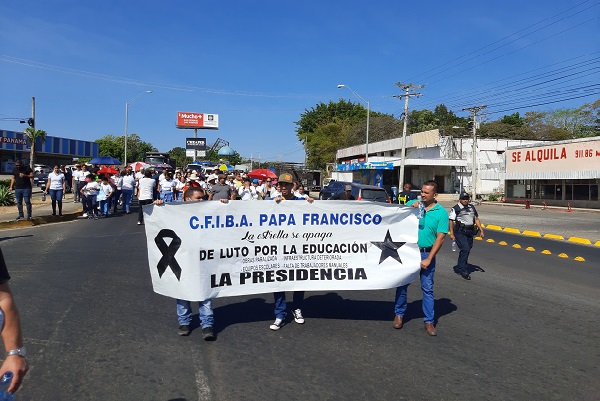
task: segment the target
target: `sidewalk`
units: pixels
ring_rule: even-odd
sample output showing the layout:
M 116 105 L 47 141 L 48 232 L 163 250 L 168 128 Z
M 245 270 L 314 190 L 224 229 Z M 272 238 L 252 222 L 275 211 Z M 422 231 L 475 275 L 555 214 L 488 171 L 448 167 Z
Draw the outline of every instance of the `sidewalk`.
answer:
M 49 196 L 46 197 L 46 201 L 41 200 L 42 191 L 38 188 L 34 188 L 32 198 L 32 221 L 23 220 L 16 221 L 18 214 L 17 205 L 0 207 L 4 209 L 0 215 L 0 229 L 16 227 L 25 227 L 49 223 L 74 220 L 82 214 L 82 207 L 81 202 L 73 203 L 73 194 L 69 193 L 63 201 L 63 217 L 52 216 L 52 204 Z M 23 205 L 24 214 L 26 215 L 26 206 Z

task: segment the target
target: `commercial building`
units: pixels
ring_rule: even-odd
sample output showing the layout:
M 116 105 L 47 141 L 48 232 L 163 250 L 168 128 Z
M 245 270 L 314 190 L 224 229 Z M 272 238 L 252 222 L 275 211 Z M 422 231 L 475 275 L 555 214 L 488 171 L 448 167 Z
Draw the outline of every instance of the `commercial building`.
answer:
M 600 208 L 598 189 L 600 182 L 600 137 L 594 137 L 523 146 L 508 147 L 506 154 L 506 196 L 508 201 L 519 201 L 530 200 L 531 203 L 538 204 L 544 203 L 549 206 L 565 206 L 595 208 Z
M 69 139 L 51 136 L 47 136 L 43 143 L 39 138 L 36 142 L 36 163 L 49 165 L 52 166 L 56 164 L 63 165 L 72 164 L 74 159 L 83 158 L 93 158 L 98 156 L 99 152 L 99 146 L 96 142 Z M 27 162 L 30 157 L 30 147 L 28 139 L 22 132 L 18 132 L 2 130 L 0 133 L 0 172 L 5 173 L 12 173 L 14 166 L 14 160 L 21 159 Z
M 449 135 L 443 135 L 436 129 L 406 136 L 404 180 L 399 179 L 401 160 L 402 138 L 396 138 L 369 144 L 369 164 L 365 163 L 365 144 L 338 150 L 336 155 L 337 164 L 330 167 L 334 179 L 398 188 L 401 182 L 410 182 L 417 189 L 426 181 L 432 179 L 438 183 L 440 194 L 457 194 L 463 191 L 473 192 L 472 174 L 473 168 L 473 138 L 456 138 Z M 478 194 L 503 193 L 505 176 L 505 153 L 508 147 L 539 144 L 539 141 L 496 139 L 477 139 L 476 144 L 476 153 L 475 162 L 477 182 L 476 188 Z

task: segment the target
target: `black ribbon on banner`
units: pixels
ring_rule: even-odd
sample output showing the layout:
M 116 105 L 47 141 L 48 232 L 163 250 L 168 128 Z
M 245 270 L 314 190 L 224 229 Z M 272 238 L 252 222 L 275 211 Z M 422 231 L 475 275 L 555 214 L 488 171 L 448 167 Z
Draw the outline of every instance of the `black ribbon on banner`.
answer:
M 159 276 L 161 279 L 168 266 L 172 271 L 175 275 L 179 282 L 182 270 L 174 256 L 181 245 L 181 240 L 172 229 L 162 229 L 155 238 L 155 242 L 158 248 L 163 255 L 157 265 Z M 171 238 L 172 240 L 168 246 L 164 238 Z

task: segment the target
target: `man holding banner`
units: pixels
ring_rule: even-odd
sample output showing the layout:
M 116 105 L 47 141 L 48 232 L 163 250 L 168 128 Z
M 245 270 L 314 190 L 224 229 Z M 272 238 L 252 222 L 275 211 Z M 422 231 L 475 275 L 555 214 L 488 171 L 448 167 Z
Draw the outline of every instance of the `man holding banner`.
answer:
M 305 200 L 311 203 L 315 200 L 309 197 L 305 198 L 295 196 L 292 189 L 293 187 L 293 179 L 291 174 L 287 173 L 284 173 L 279 176 L 278 182 L 281 187 L 281 195 L 280 195 L 274 199 L 277 203 L 286 200 Z M 285 292 L 275 292 L 274 295 L 275 306 L 274 310 L 275 314 L 275 319 L 274 323 L 270 325 L 270 329 L 275 331 L 280 329 L 285 323 L 287 305 L 286 304 Z M 295 309 L 293 311 L 294 321 L 299 324 L 304 324 L 304 318 L 301 310 L 304 299 L 304 291 L 294 291 L 293 296 L 293 304 Z
M 436 336 L 437 332 L 434 323 L 434 292 L 433 287 L 436 262 L 435 256 L 441 248 L 448 230 L 448 212 L 436 202 L 437 192 L 437 183 L 431 180 L 424 183 L 421 190 L 421 201 L 409 201 L 406 205 L 418 208 L 421 202 L 424 207 L 424 212 L 419 222 L 418 239 L 418 245 L 421 253 L 420 278 L 422 293 L 422 307 L 424 315 L 425 331 L 431 336 Z M 403 317 L 407 307 L 407 292 L 408 284 L 397 287 L 395 301 L 395 316 L 393 324 L 394 329 L 401 329 L 403 325 Z

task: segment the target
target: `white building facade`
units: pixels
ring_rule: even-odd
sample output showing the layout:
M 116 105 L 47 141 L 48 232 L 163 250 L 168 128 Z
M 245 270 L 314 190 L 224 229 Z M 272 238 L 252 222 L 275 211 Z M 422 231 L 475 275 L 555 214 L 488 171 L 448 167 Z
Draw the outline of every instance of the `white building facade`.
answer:
M 433 179 L 437 182 L 439 193 L 456 194 L 462 191 L 473 192 L 473 138 L 456 138 L 442 134 L 436 129 L 406 136 L 404 172 L 403 182 L 410 182 L 417 190 L 425 181 Z M 336 156 L 338 165 L 333 166 L 332 178 L 336 179 L 399 188 L 401 184 L 399 174 L 401 163 L 402 137 L 369 144 L 369 164 L 365 163 L 365 144 L 338 150 Z M 534 141 L 499 139 L 477 139 L 475 163 L 477 174 L 476 193 L 485 195 L 493 193 L 504 193 L 505 171 L 505 152 L 510 147 L 539 144 L 539 141 Z

